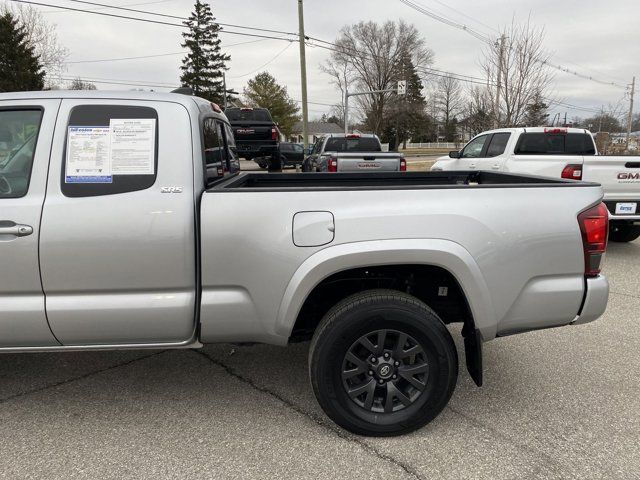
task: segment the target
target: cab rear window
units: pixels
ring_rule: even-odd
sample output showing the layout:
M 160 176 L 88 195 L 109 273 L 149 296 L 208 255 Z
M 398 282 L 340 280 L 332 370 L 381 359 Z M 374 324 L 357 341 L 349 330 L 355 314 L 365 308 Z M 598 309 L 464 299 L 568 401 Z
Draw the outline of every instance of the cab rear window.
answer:
M 268 111 L 264 109 L 228 109 L 224 112 L 230 122 L 239 121 L 249 121 L 272 122 L 272 119 Z
M 595 150 L 594 143 L 590 134 L 584 133 L 553 134 L 538 132 L 532 133 L 522 133 L 515 148 L 514 153 L 518 155 L 595 155 Z
M 328 139 L 324 150 L 328 152 L 381 152 L 381 146 L 378 140 L 372 137 L 346 138 L 335 137 Z

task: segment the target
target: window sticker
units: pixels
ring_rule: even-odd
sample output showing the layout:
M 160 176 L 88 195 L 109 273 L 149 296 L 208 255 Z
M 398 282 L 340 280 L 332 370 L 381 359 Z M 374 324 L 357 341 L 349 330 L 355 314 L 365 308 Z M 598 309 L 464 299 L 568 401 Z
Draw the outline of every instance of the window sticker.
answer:
M 111 141 L 110 146 L 111 173 L 115 175 L 155 175 L 155 143 L 156 119 L 110 119 L 110 128 Z
M 65 183 L 112 183 L 111 163 L 109 150 L 110 146 L 110 128 L 103 126 L 98 127 L 84 126 L 69 126 L 67 141 L 66 172 Z

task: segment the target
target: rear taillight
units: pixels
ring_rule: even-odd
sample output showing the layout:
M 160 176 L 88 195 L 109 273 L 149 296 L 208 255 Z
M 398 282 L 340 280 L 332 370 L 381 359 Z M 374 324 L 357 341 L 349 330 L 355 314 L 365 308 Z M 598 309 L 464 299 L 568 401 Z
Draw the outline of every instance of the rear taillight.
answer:
M 278 140 L 279 134 L 278 136 L 278 131 L 275 127 L 271 129 L 271 140 Z
M 400 166 L 399 170 L 402 171 L 406 171 L 407 169 L 407 165 L 406 160 L 405 158 L 401 158 L 400 161 Z
M 327 168 L 328 172 L 337 172 L 338 162 L 338 161 L 336 157 L 329 157 L 327 161 Z
M 578 220 L 582 236 L 585 262 L 585 276 L 590 277 L 594 277 L 600 274 L 602 259 L 606 250 L 608 237 L 609 225 L 609 214 L 607 208 L 604 203 L 600 204 L 578 214 Z
M 565 167 L 562 171 L 561 178 L 565 179 L 582 180 L 582 165 L 570 164 Z

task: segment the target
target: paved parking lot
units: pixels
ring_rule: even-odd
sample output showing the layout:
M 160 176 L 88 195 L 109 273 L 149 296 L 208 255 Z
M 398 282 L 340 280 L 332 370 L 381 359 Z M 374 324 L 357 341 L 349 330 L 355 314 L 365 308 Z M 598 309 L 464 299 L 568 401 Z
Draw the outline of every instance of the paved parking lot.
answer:
M 611 244 L 606 267 L 612 291 L 606 316 L 591 325 L 555 329 L 500 339 L 485 345 L 485 386 L 477 389 L 463 368 L 451 404 L 432 424 L 409 436 L 387 439 L 358 438 L 334 427 L 323 415 L 313 397 L 306 374 L 307 343 L 285 348 L 258 346 L 234 349 L 225 345 L 208 347 L 203 350 L 2 355 L 0 365 L 0 478 L 218 478 L 222 479 L 277 478 L 382 478 L 397 479 L 468 478 L 640 478 L 640 332 L 640 240 L 630 244 Z M 464 353 L 456 333 L 462 365 Z

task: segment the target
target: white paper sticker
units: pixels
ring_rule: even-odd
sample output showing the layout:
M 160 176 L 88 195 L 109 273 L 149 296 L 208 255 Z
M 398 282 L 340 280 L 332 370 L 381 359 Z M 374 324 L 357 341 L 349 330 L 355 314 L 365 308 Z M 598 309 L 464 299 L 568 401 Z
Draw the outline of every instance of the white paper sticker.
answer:
M 110 147 L 111 171 L 112 175 L 153 175 L 155 171 L 155 147 L 156 119 L 110 119 L 111 140 Z
M 67 141 L 66 170 L 65 183 L 112 183 L 112 177 L 109 147 L 110 143 L 110 128 L 103 126 L 99 127 L 83 126 L 69 126 Z

